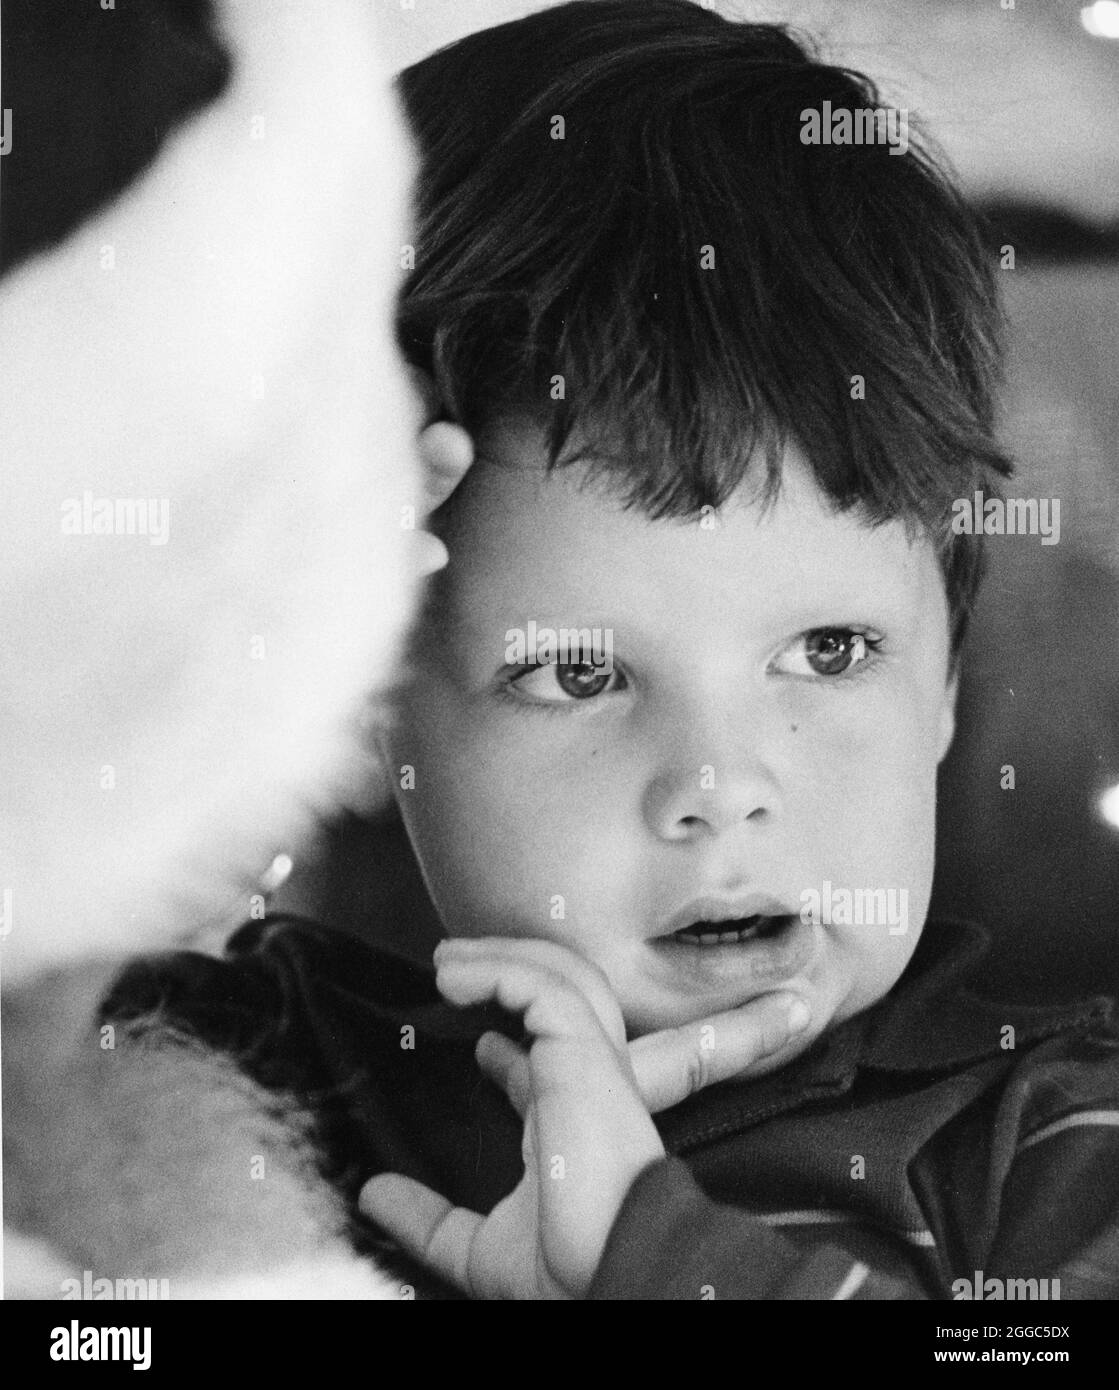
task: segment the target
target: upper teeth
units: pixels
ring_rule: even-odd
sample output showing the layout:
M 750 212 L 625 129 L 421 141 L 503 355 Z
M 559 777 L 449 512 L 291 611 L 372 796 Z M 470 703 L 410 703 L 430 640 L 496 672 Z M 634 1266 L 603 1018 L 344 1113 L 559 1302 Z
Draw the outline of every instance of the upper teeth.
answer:
M 681 929 L 674 934 L 676 939 L 680 941 L 700 945 L 729 944 L 745 940 L 756 934 L 764 918 L 756 917 L 749 920 L 748 925 L 735 929 L 720 931 L 702 930 L 698 928 L 708 927 L 716 924 L 700 923 L 692 927 Z

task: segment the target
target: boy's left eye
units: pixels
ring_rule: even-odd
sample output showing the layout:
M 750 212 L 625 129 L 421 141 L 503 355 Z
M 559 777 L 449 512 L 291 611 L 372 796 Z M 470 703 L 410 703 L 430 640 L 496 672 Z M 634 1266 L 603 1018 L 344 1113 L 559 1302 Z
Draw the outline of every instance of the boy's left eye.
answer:
M 547 663 L 525 667 L 508 681 L 508 685 L 515 688 L 519 697 L 542 703 L 565 703 L 575 700 L 587 700 L 625 687 L 625 678 L 617 667 L 608 671 L 590 662 L 573 663 Z
M 868 661 L 881 644 L 881 640 L 861 630 L 839 627 L 817 628 L 801 634 L 780 654 L 773 667 L 783 674 L 831 677 L 842 676 L 857 666 Z

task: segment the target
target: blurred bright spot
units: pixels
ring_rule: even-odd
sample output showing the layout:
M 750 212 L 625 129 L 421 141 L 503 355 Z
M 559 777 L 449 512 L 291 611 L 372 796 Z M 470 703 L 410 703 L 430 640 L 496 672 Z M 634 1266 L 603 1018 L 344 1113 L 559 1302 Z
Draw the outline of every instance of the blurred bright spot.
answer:
M 1080 12 L 1081 25 L 1092 36 L 1111 39 L 1119 39 L 1119 0 L 1096 0 L 1093 4 L 1083 7 Z
M 1119 830 L 1119 783 L 1106 791 L 1101 795 L 1098 805 L 1099 811 L 1103 819 L 1115 828 Z
M 291 873 L 293 866 L 293 859 L 284 852 L 276 856 L 260 882 L 261 889 L 266 893 L 272 893 L 283 884 Z

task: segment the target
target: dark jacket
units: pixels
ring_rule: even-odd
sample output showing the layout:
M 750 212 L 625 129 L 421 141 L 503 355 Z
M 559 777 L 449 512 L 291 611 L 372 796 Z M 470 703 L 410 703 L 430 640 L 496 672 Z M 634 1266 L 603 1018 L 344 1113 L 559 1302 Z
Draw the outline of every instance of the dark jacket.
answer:
M 1007 1297 L 1112 1298 L 1119 1296 L 1119 1047 L 1107 999 L 1041 1009 L 984 1002 L 970 991 L 987 938 L 960 923 L 929 924 L 903 978 L 879 1005 L 831 1030 L 788 1066 L 764 1078 L 713 1086 L 655 1118 L 669 1155 L 636 1180 L 614 1226 L 590 1296 L 600 1298 L 786 1299 Z M 521 1176 L 521 1124 L 502 1094 L 477 1071 L 472 1048 L 486 1027 L 519 1035 L 519 1021 L 491 1010 L 450 1008 L 435 991 L 433 972 L 378 950 L 357 938 L 294 918 L 271 918 L 242 927 L 221 960 L 183 951 L 130 965 L 105 1002 L 104 1017 L 123 1020 L 152 1012 L 236 1057 L 262 1085 L 298 1095 L 316 1115 L 323 1172 L 350 1200 L 357 1248 L 385 1253 L 356 1211 L 356 1195 L 367 1176 L 386 1169 L 417 1178 L 458 1204 L 488 1212 Z

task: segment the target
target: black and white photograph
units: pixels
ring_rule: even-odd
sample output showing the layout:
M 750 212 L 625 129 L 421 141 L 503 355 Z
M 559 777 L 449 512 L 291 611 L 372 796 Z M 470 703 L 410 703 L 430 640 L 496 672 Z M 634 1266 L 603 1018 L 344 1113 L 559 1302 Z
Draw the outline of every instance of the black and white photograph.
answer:
M 1084 1305 L 1119 1295 L 1119 0 L 5 0 L 0 11 L 0 1081 L 4 1287 L 31 1371 L 81 1360 L 169 1375 L 212 1317 L 272 1344 L 353 1301 L 736 1301 L 924 1304 L 903 1322 L 835 1313 L 807 1340 L 792 1309 L 754 1337 L 854 1369 L 870 1327 L 899 1370 L 969 1362 L 1090 1367 L 1108 1344 Z M 350 1311 L 348 1326 L 396 1328 L 395 1316 Z

